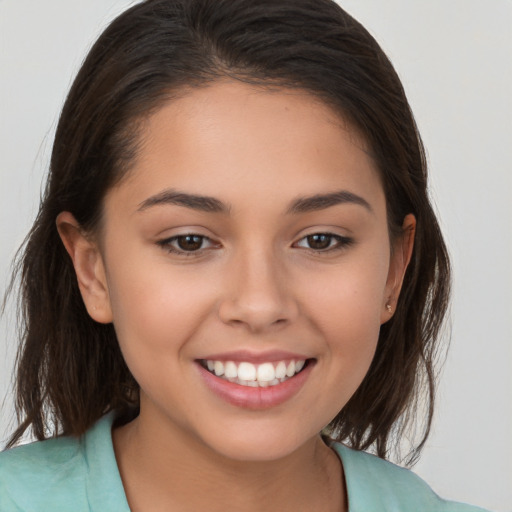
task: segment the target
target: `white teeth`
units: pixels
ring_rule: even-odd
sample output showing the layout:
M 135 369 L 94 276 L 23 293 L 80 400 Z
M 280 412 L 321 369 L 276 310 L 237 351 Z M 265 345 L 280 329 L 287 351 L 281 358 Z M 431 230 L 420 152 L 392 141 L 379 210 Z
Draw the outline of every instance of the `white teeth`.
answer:
M 233 362 L 229 361 L 225 363 L 224 371 L 225 377 L 229 379 L 235 379 L 239 377 L 236 364 Z
M 222 376 L 224 373 L 224 365 L 223 363 L 219 361 L 215 361 L 214 364 L 214 371 L 216 376 Z
M 257 375 L 257 379 L 260 383 L 265 382 L 269 382 L 275 379 L 275 371 L 274 367 L 272 363 L 265 363 L 258 366 Z
M 274 363 L 268 362 L 257 365 L 247 362 L 236 363 L 232 361 L 227 361 L 207 360 L 205 365 L 208 370 L 217 376 L 234 383 L 245 386 L 254 387 L 266 387 L 278 385 L 302 370 L 305 365 L 305 360 L 292 360 L 287 363 L 286 361 L 281 361 Z
M 257 372 L 256 373 L 256 368 L 253 364 L 246 362 L 241 362 L 238 367 L 238 378 L 242 380 L 249 381 L 255 381 Z
M 275 371 L 275 376 L 277 379 L 281 379 L 285 377 L 286 375 L 286 363 L 282 361 L 278 363 L 278 364 Z

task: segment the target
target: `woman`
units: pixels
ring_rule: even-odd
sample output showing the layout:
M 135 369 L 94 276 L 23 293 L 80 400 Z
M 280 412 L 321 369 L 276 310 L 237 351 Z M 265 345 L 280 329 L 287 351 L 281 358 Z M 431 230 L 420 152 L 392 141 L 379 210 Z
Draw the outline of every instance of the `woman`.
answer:
M 411 474 L 327 442 L 318 434 L 329 424 L 327 433 L 359 450 L 374 446 L 380 457 L 386 457 L 392 435 L 403 424 L 421 390 L 423 374 L 432 397 L 432 357 L 447 298 L 449 263 L 427 196 L 423 151 L 401 85 L 385 56 L 363 28 L 332 3 L 262 2 L 145 2 L 115 21 L 91 51 L 70 93 L 57 132 L 47 193 L 23 257 L 26 306 L 31 315 L 19 370 L 20 405 L 26 415 L 12 442 L 30 425 L 39 438 L 45 437 L 44 408 L 50 406 L 57 429 L 69 437 L 6 453 L 6 478 L 27 486 L 12 469 L 36 459 L 66 476 L 65 492 L 49 495 L 46 483 L 37 483 L 33 492 L 54 507 L 73 500 L 96 501 L 105 489 L 113 489 L 117 504 L 123 491 L 131 509 L 201 509 L 215 496 L 242 509 L 283 508 L 358 510 L 399 499 L 404 507 L 423 506 L 433 510 L 463 510 L 462 506 L 444 503 Z M 101 459 L 89 482 L 79 462 L 104 452 L 86 448 L 97 441 L 114 456 Z M 7 489 L 13 503 L 26 498 Z M 108 445 L 114 413 L 113 447 Z M 99 483 L 107 469 L 109 486 Z M 376 489 L 389 476 L 384 493 Z M 105 412 L 114 412 L 92 427 Z

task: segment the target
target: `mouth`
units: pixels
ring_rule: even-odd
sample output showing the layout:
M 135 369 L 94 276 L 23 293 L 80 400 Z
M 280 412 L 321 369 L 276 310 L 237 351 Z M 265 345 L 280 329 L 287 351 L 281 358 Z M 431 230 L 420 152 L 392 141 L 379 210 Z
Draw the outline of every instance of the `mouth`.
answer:
M 294 377 L 305 370 L 311 362 L 311 359 L 291 359 L 254 364 L 247 361 L 224 361 L 207 359 L 203 359 L 198 361 L 201 366 L 211 374 L 225 381 L 242 386 L 256 388 L 262 388 L 273 387 L 283 383 Z

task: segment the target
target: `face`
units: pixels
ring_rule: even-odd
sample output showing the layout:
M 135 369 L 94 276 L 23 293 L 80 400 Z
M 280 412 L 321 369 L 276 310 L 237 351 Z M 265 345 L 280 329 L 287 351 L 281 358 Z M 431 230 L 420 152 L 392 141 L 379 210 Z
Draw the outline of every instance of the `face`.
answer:
M 240 460 L 267 460 L 282 457 L 307 444 L 341 410 L 363 380 L 375 352 L 380 325 L 391 317 L 385 306 L 396 298 L 404 269 L 404 258 L 391 257 L 384 192 L 376 169 L 357 133 L 325 106 L 306 92 L 283 90 L 271 92 L 240 83 L 222 82 L 193 92 L 162 107 L 145 125 L 140 153 L 130 174 L 107 194 L 99 244 L 89 246 L 83 271 L 75 260 L 82 293 L 90 314 L 99 322 L 113 321 L 125 360 L 141 388 L 141 421 L 157 424 L 188 442 L 196 442 L 225 456 Z

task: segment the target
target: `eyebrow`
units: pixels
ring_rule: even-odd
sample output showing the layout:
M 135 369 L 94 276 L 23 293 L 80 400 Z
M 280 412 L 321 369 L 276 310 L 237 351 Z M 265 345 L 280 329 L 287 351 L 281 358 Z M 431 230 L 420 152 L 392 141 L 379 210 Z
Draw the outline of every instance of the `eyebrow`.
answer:
M 220 213 L 229 214 L 231 207 L 221 201 L 213 197 L 191 194 L 177 191 L 173 189 L 168 189 L 150 197 L 140 203 L 137 211 L 143 211 L 154 206 L 163 205 L 176 205 L 208 213 Z M 330 207 L 342 204 L 356 204 L 361 206 L 373 213 L 373 210 L 369 203 L 362 197 L 346 190 L 343 190 L 326 194 L 318 194 L 306 197 L 301 197 L 293 201 L 287 210 L 287 214 L 297 214 L 304 213 L 326 209 Z
M 359 205 L 365 208 L 373 214 L 373 210 L 370 204 L 362 197 L 346 190 L 342 190 L 333 193 L 312 195 L 312 196 L 299 198 L 293 201 L 287 212 L 287 213 L 292 214 L 304 213 L 326 209 L 333 206 L 346 203 Z
M 151 207 L 159 205 L 174 205 L 181 206 L 200 211 L 210 213 L 229 213 L 230 208 L 218 199 L 211 197 L 192 194 L 180 192 L 172 189 L 168 189 L 150 197 L 139 204 L 138 211 L 143 211 Z

